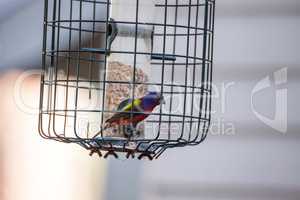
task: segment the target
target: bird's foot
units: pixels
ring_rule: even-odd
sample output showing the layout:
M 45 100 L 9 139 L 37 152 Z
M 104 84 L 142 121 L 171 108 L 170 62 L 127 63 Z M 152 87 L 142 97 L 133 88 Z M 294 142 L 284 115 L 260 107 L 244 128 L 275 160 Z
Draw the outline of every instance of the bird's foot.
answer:
M 137 130 L 136 129 L 134 126 L 130 125 L 129 126 L 125 126 L 123 132 L 124 130 L 124 136 L 127 138 L 131 138 L 136 135 Z

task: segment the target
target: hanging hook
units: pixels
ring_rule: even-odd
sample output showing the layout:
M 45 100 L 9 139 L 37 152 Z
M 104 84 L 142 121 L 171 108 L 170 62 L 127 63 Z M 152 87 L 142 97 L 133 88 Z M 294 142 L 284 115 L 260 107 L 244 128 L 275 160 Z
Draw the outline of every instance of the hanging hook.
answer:
M 114 150 L 110 149 L 112 150 L 108 150 L 106 154 L 104 156 L 105 159 L 109 157 L 108 156 L 112 155 L 113 156 L 117 159 L 118 159 L 118 155 L 116 154 Z
M 153 156 L 152 158 L 151 153 L 147 152 L 145 152 L 141 154 L 138 158 L 140 160 L 141 160 L 145 157 L 147 157 L 151 162 L 153 160 Z
M 131 157 L 133 160 L 135 157 L 135 151 L 133 150 L 127 150 L 127 153 L 126 158 L 129 159 Z
M 102 155 L 102 154 L 100 150 L 98 149 L 92 149 L 89 155 L 92 156 L 93 156 L 94 153 L 97 153 L 101 159 Z

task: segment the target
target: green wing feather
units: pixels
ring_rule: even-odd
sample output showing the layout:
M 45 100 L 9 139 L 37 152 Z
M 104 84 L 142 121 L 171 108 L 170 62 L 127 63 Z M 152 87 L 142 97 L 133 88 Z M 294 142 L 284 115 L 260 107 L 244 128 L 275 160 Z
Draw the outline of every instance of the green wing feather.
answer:
M 129 102 L 131 104 L 132 103 L 132 99 L 126 99 L 122 101 L 118 106 L 117 111 L 123 111 L 123 110 L 127 105 L 128 107 Z
M 141 99 L 135 99 L 132 104 L 132 99 L 127 99 L 123 101 L 122 101 L 119 105 L 117 109 L 117 113 L 116 113 L 110 118 L 105 122 L 110 123 L 116 121 L 120 119 L 129 119 L 127 118 L 131 117 L 129 112 L 131 111 L 138 112 L 142 110 L 139 108 L 142 102 Z M 132 106 L 133 104 L 133 108 Z
M 123 101 L 119 104 L 117 111 L 118 110 L 120 112 L 127 112 L 132 110 L 130 109 L 135 110 L 139 110 L 138 109 L 141 105 L 141 101 L 142 103 L 141 99 L 135 99 L 132 104 L 132 99 L 127 99 Z M 133 109 L 132 108 L 133 105 Z

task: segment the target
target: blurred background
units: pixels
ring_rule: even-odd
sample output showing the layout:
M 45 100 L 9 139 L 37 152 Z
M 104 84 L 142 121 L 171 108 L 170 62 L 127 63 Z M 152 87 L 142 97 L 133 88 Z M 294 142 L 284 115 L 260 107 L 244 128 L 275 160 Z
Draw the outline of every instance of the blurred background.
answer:
M 294 0 L 222 0 L 216 2 L 216 19 L 214 79 L 216 94 L 213 100 L 213 124 L 208 139 L 200 146 L 169 150 L 160 159 L 153 162 L 138 161 L 103 160 L 96 157 L 89 157 L 88 152 L 76 145 L 68 145 L 44 140 L 37 135 L 37 114 L 39 90 L 39 76 L 41 65 L 43 0 L 0 0 L 0 89 L 1 93 L 0 104 L 0 200 L 36 200 L 40 199 L 77 200 L 158 200 L 162 199 L 183 200 L 197 199 L 214 200 L 221 199 L 242 200 L 300 200 L 300 121 L 299 117 L 300 59 L 300 0 Z

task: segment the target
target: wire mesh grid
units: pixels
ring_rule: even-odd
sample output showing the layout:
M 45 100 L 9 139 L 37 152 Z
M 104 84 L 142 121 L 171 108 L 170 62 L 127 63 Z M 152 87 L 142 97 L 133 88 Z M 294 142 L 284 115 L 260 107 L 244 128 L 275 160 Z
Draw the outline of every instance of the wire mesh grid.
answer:
M 212 67 L 213 53 L 215 0 L 152 0 L 153 6 L 149 5 L 150 0 L 112 0 L 108 1 L 92 0 L 45 0 L 44 15 L 43 60 L 42 59 L 43 73 L 41 79 L 39 126 L 39 132 L 42 137 L 68 143 L 76 143 L 91 151 L 91 156 L 95 153 L 106 158 L 111 155 L 118 158 L 122 152 L 127 157 L 147 158 L 151 160 L 160 156 L 166 149 L 199 144 L 206 138 L 211 120 Z M 151 112 L 133 109 L 133 102 L 130 110 L 123 111 L 130 119 L 142 115 L 148 115 L 144 121 L 136 124 L 139 128 L 136 135 L 125 136 L 124 126 L 118 126 L 109 132 L 103 129 L 106 120 L 113 115 L 120 112 L 116 107 L 125 99 L 137 99 L 150 91 L 156 91 L 165 99 L 166 104 L 160 104 Z

